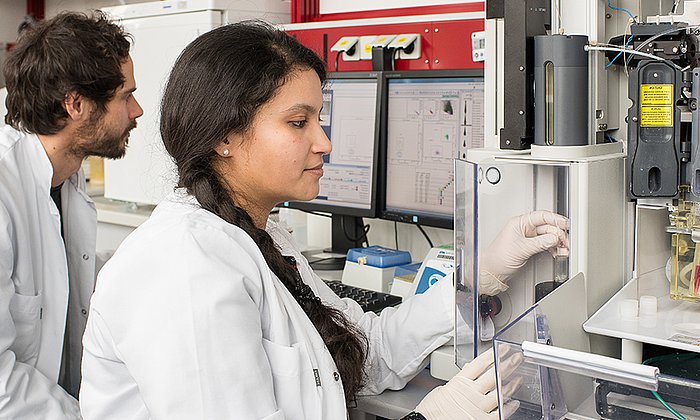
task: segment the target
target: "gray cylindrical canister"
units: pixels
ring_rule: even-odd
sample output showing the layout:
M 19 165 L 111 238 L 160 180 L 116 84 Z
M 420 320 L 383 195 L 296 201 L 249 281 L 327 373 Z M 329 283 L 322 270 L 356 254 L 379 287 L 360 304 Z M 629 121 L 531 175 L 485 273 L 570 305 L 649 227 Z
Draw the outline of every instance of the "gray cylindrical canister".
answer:
M 583 47 L 589 42 L 586 35 L 544 35 L 534 37 L 535 95 L 535 144 L 553 146 L 571 146 L 588 144 L 588 53 Z

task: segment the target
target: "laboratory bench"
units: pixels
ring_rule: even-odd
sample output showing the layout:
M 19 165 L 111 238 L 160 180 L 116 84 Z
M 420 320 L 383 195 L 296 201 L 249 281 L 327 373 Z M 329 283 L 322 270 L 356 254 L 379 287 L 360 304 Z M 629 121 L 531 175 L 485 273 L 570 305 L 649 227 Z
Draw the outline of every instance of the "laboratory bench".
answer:
M 376 417 L 390 419 L 398 419 L 413 411 L 422 399 L 433 389 L 438 386 L 446 384 L 441 380 L 432 377 L 428 369 L 424 369 L 415 377 L 401 390 L 394 391 L 388 390 L 376 396 L 366 396 L 357 398 L 357 407 L 350 409 L 350 420 L 372 420 Z
M 107 199 L 102 195 L 103 189 L 96 187 L 92 187 L 88 186 L 87 192 L 95 203 L 97 214 L 97 228 L 96 251 L 114 251 L 125 238 L 137 227 L 146 221 L 150 216 L 155 206 L 149 205 L 138 205 L 134 203 Z

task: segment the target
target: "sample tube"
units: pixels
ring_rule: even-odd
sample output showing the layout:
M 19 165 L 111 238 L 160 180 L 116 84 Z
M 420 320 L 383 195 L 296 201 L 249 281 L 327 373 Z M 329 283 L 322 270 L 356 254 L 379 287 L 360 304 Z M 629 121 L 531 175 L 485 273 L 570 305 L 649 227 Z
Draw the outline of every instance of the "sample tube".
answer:
M 563 283 L 569 279 L 569 259 L 568 250 L 565 248 L 557 248 L 556 254 L 554 258 L 554 283 Z

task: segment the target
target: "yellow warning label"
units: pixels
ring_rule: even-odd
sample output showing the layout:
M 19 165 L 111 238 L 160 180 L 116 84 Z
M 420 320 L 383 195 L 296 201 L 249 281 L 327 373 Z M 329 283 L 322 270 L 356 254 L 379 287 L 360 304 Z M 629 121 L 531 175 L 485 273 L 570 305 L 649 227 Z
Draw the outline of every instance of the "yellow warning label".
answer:
M 640 126 L 645 127 L 673 127 L 673 107 L 669 106 L 647 106 L 641 108 L 640 117 Z
M 673 106 L 673 84 L 642 84 L 640 88 L 640 106 L 654 105 L 661 106 Z
M 640 127 L 672 127 L 674 122 L 674 94 L 673 92 L 674 88 L 673 84 L 642 84 L 640 87 Z

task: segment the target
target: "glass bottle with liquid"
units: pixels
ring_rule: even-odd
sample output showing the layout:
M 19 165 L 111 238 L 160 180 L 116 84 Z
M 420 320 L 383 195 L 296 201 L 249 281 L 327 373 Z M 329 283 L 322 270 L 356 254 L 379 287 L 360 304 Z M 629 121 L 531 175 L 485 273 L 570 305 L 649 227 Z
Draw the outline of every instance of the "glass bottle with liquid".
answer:
M 554 257 L 554 283 L 561 284 L 569 279 L 569 258 L 568 249 L 564 248 L 557 248 L 556 254 Z

